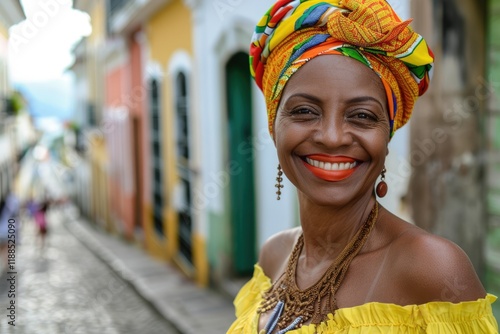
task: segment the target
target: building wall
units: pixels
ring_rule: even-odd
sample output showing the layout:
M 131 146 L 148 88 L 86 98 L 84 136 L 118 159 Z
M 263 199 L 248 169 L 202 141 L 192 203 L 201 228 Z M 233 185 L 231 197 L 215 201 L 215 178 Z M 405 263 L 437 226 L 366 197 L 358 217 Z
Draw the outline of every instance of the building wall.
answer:
M 8 92 L 8 70 L 7 63 L 8 51 L 7 47 L 8 39 L 8 30 L 0 22 L 0 80 L 1 78 L 0 85 L 0 96 L 5 97 Z
M 486 286 L 489 291 L 496 295 L 500 295 L 500 0 L 491 0 L 488 5 L 487 32 L 487 65 L 485 78 L 487 83 L 479 93 L 488 98 L 487 105 L 487 111 L 485 119 L 485 127 L 487 154 L 487 205 L 489 228 L 486 251 L 486 263 L 487 267 L 486 278 Z M 500 319 L 500 305 L 497 303 L 492 306 L 497 319 Z
M 11 191 L 18 191 L 17 196 L 24 195 L 19 184 L 16 185 L 13 181 L 18 170 L 18 158 L 20 153 L 34 142 L 33 133 L 29 119 L 26 115 L 13 116 L 8 117 L 3 114 L 0 118 L 0 201 L 3 202 Z M 20 6 L 15 6 L 15 2 L 6 1 L 0 4 L 0 87 L 0 113 L 6 107 L 4 99 L 8 97 L 12 90 L 11 84 L 8 71 L 8 48 L 9 28 L 24 19 Z M 22 138 L 26 136 L 29 138 Z
M 132 239 L 134 234 L 135 200 L 134 165 L 132 150 L 133 146 L 131 105 L 128 99 L 128 90 L 130 86 L 130 59 L 125 41 L 120 36 L 110 43 L 111 50 L 106 60 L 105 83 L 106 87 L 104 120 L 106 140 L 109 157 L 109 188 L 113 223 L 126 238 Z
M 106 38 L 105 21 L 106 17 L 105 2 L 92 0 L 78 3 L 78 9 L 87 11 L 91 17 L 92 34 L 77 47 L 77 61 L 72 69 L 76 76 L 77 106 L 75 120 L 82 128 L 82 143 L 89 153 L 82 160 L 82 167 L 78 167 L 75 172 L 77 176 L 77 200 L 83 212 L 104 228 L 113 232 L 115 228 L 110 218 L 109 195 L 109 184 L 108 180 L 109 164 L 107 149 L 105 140 L 106 125 L 102 123 L 102 117 L 104 105 L 104 96 L 106 89 L 104 67 L 104 42 Z
M 491 0 L 489 6 L 489 13 L 488 40 L 489 60 L 486 80 L 489 84 L 489 89 L 484 92 L 490 96 L 487 108 L 489 116 L 486 129 L 488 135 L 487 144 L 491 155 L 489 173 L 489 192 L 488 196 L 489 204 L 489 212 L 493 221 L 495 226 L 500 227 L 500 163 L 499 159 L 500 151 L 500 0 Z
M 147 93 L 144 88 L 143 75 L 143 46 L 141 43 L 143 33 L 141 28 L 129 36 L 130 69 L 131 85 L 128 91 L 132 120 L 132 134 L 134 137 L 134 145 L 131 149 L 133 155 L 132 160 L 134 164 L 135 200 L 135 206 L 134 228 L 136 232 L 142 233 L 143 224 L 142 217 L 144 198 L 144 182 L 148 175 L 149 157 L 148 152 L 145 148 L 148 137 L 145 133 L 146 129 L 146 120 L 147 116 L 146 111 L 147 100 L 146 102 Z M 142 236 L 137 236 L 137 238 L 142 238 Z
M 389 187 L 387 195 L 383 198 L 379 200 L 384 207 L 399 217 L 408 221 L 412 222 L 408 200 L 408 188 L 411 172 L 411 168 L 408 162 L 410 158 L 410 128 L 412 123 L 411 119 L 404 127 L 400 128 L 391 140 L 389 144 L 389 154 L 386 158 L 385 166 L 387 171 L 386 176 L 386 181 Z M 403 20 L 411 19 L 410 4 L 410 0 L 391 0 L 389 2 L 394 9 Z
M 144 219 L 147 244 L 151 253 L 158 257 L 166 259 L 174 259 L 178 251 L 177 232 L 177 217 L 174 205 L 173 196 L 178 178 L 176 170 L 174 132 L 174 113 L 173 82 L 168 69 L 176 54 L 182 53 L 186 54 L 188 58 L 192 57 L 192 24 L 191 13 L 181 0 L 176 0 L 170 2 L 152 16 L 146 24 L 146 33 L 149 53 L 148 68 L 153 69 L 145 75 L 150 77 L 154 76 L 159 80 L 161 87 L 161 124 L 163 140 L 162 147 L 164 186 L 164 209 L 163 213 L 165 237 L 159 236 L 154 230 L 152 220 L 152 205 L 151 200 L 146 204 L 144 210 Z
M 88 54 L 87 57 L 87 77 L 89 81 L 89 101 L 94 106 L 96 123 L 99 125 L 102 121 L 102 115 L 104 103 L 104 95 L 107 88 L 104 84 L 104 60 L 103 53 L 105 47 L 106 35 L 106 14 L 105 1 L 92 1 L 91 11 L 89 13 L 91 17 L 92 32 L 87 41 Z
M 0 23 L 0 35 L 5 39 L 9 38 L 8 37 L 8 29 L 4 24 Z
M 484 197 L 484 166 L 481 162 L 483 154 L 482 131 L 480 117 L 484 111 L 485 100 L 477 93 L 484 86 L 485 57 L 483 9 L 480 2 L 468 0 L 424 0 L 412 3 L 412 13 L 415 18 L 414 26 L 427 40 L 435 55 L 435 65 L 434 76 L 428 92 L 418 101 L 412 117 L 410 162 L 412 170 L 410 190 L 412 212 L 415 223 L 427 230 L 452 240 L 462 247 L 470 257 L 476 269 L 481 277 L 484 269 L 483 245 L 486 231 Z

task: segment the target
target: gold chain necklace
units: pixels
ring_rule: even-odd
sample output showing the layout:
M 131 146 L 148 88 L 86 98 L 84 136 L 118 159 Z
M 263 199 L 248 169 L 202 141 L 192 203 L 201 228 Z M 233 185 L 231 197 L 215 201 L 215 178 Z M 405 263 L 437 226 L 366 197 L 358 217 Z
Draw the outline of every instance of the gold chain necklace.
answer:
M 351 262 L 364 245 L 377 220 L 379 207 L 377 201 L 363 225 L 323 275 L 321 279 L 309 288 L 301 291 L 296 284 L 296 270 L 298 259 L 304 244 L 303 234 L 301 234 L 290 256 L 286 271 L 263 295 L 263 300 L 257 312 L 261 314 L 275 308 L 271 321 L 275 321 L 279 331 L 284 333 L 288 330 L 299 327 L 310 319 L 313 325 L 325 321 L 327 314 L 332 313 L 337 309 L 335 295 L 343 280 Z

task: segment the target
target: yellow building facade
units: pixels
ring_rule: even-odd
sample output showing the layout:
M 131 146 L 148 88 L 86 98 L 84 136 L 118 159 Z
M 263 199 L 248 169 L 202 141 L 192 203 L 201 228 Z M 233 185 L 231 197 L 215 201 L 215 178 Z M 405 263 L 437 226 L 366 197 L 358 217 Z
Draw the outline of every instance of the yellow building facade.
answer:
M 105 3 L 100 1 L 95 2 L 91 12 L 92 22 L 92 33 L 88 39 L 88 59 L 87 76 L 89 79 L 89 101 L 92 109 L 94 121 L 99 128 L 103 127 L 102 120 L 102 115 L 104 95 L 103 65 L 100 59 L 100 54 L 103 49 L 106 36 L 106 20 Z M 108 155 L 102 129 L 93 134 L 90 139 L 91 147 L 91 155 L 92 190 L 91 195 L 93 201 L 92 210 L 95 216 L 95 220 L 103 226 L 109 231 L 114 232 L 115 228 L 110 216 L 109 205 L 109 187 L 107 171 L 108 169 Z
M 85 4 L 91 17 L 92 33 L 86 40 L 85 61 L 85 75 L 87 82 L 87 90 L 86 111 L 89 123 L 94 123 L 89 125 L 95 129 L 90 131 L 85 135 L 86 145 L 89 150 L 89 158 L 91 175 L 90 204 L 90 214 L 94 221 L 110 232 L 115 232 L 115 227 L 110 217 L 109 204 L 109 188 L 107 171 L 108 169 L 108 157 L 104 135 L 104 127 L 102 113 L 105 88 L 102 55 L 105 46 L 106 34 L 106 13 L 105 2 L 101 1 L 90 1 Z
M 174 262 L 186 275 L 194 279 L 200 285 L 205 287 L 208 283 L 208 264 L 206 256 L 206 240 L 196 231 L 195 218 L 189 214 L 181 213 L 182 204 L 178 204 L 191 189 L 190 180 L 185 179 L 178 166 L 185 164 L 184 170 L 189 170 L 189 164 L 183 155 L 179 153 L 178 141 L 179 137 L 179 129 L 178 108 L 183 103 L 187 106 L 193 106 L 192 99 L 187 92 L 191 91 L 192 81 L 190 71 L 193 60 L 193 30 L 192 13 L 189 7 L 181 0 L 175 0 L 170 2 L 151 16 L 146 25 L 146 32 L 150 55 L 149 63 L 151 70 L 148 75 L 155 76 L 160 86 L 160 115 L 162 142 L 161 150 L 163 165 L 163 192 L 165 196 L 162 215 L 164 236 L 159 235 L 155 229 L 153 221 L 154 205 L 152 200 L 145 205 L 144 214 L 146 244 L 149 252 L 155 256 Z M 180 102 L 179 91 L 178 87 L 179 82 L 182 86 L 181 98 L 187 101 Z M 189 114 L 194 113 L 191 109 Z

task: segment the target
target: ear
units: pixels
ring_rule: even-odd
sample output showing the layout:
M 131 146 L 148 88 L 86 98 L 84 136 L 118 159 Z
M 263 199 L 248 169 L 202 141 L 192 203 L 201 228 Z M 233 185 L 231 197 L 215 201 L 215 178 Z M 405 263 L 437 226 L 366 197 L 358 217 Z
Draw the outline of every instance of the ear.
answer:
M 388 156 L 390 151 L 389 150 L 388 145 L 386 148 L 386 156 Z

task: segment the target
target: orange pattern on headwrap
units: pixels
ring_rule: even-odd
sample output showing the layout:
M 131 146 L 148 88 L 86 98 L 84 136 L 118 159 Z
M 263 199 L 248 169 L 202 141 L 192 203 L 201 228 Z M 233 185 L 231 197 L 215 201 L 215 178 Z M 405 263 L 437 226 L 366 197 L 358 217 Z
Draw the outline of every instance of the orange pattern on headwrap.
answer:
M 388 100 L 391 135 L 409 120 L 416 99 L 426 91 L 432 72 L 433 56 L 424 39 L 409 27 L 410 20 L 403 22 L 385 0 L 280 0 L 270 9 L 257 25 L 250 51 L 251 72 L 265 96 L 268 111 L 269 129 L 271 133 L 282 91 L 288 80 L 301 66 L 314 57 L 325 54 L 339 54 L 351 57 L 362 62 L 374 70 L 381 78 L 386 90 Z

